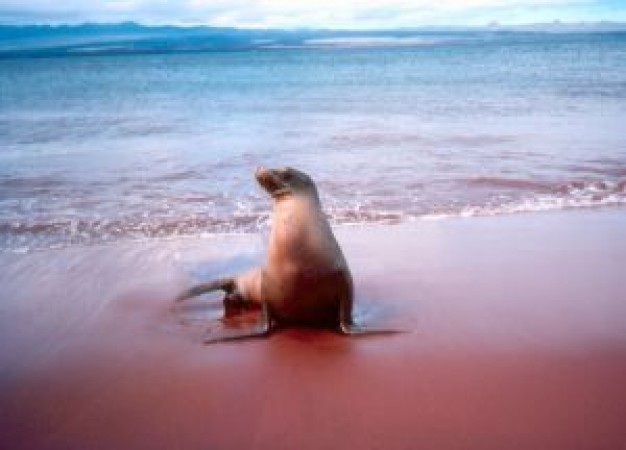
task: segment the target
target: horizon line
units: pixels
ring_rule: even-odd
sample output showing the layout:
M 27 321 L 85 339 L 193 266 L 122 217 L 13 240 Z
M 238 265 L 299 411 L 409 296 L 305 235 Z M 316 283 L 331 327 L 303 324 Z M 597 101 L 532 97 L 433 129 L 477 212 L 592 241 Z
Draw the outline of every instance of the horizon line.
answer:
M 412 26 L 394 27 L 372 27 L 368 28 L 348 27 L 320 27 L 310 26 L 276 27 L 228 26 L 218 26 L 200 23 L 195 24 L 187 23 L 159 22 L 143 22 L 134 20 L 116 21 L 91 21 L 61 22 L 4 22 L 0 21 L 0 26 L 5 27 L 71 27 L 94 26 L 134 26 L 146 28 L 181 28 L 185 29 L 197 28 L 260 31 L 266 30 L 271 31 L 379 31 L 405 31 L 425 29 L 474 29 L 497 28 L 515 28 L 539 26 L 560 27 L 609 25 L 626 27 L 626 21 L 596 20 L 564 21 L 556 19 L 552 21 L 542 22 L 504 23 L 494 20 L 481 25 L 474 24 L 438 25 L 428 25 L 424 24 Z

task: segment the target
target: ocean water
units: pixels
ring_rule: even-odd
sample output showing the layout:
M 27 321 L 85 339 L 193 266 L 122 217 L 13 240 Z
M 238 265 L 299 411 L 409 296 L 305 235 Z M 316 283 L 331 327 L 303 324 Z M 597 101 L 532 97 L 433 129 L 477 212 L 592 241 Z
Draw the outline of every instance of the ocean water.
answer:
M 317 182 L 325 209 L 334 224 L 381 222 L 388 223 L 444 217 L 521 213 L 568 208 L 626 206 L 626 34 L 519 35 L 506 34 L 478 40 L 424 43 L 413 47 L 276 49 L 188 54 L 106 55 L 2 59 L 0 63 L 0 249 L 13 252 L 126 240 L 204 234 L 260 231 L 269 225 L 269 201 L 253 180 L 255 166 L 293 166 L 310 173 Z

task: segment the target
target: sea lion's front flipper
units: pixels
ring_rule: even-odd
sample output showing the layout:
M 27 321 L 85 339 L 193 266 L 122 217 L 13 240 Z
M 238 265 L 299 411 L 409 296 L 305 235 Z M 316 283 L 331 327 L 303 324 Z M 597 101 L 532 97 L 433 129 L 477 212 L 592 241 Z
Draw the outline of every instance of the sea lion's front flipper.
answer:
M 383 328 L 368 326 L 359 325 L 354 323 L 349 324 L 341 323 L 340 326 L 340 330 L 342 334 L 353 336 L 376 335 L 383 335 L 403 333 L 408 332 L 405 330 L 389 328 Z
M 235 279 L 231 277 L 232 278 L 222 278 L 214 280 L 210 282 L 197 285 L 185 291 L 175 298 L 176 302 L 182 301 L 205 293 L 217 290 L 222 290 L 228 293 L 232 292 L 236 286 Z
M 353 302 L 351 296 L 346 296 L 339 301 L 339 330 L 342 334 L 351 336 L 368 335 L 393 334 L 406 332 L 406 330 L 387 328 L 383 328 L 372 326 L 356 324 L 352 314 L 352 308 Z
M 262 302 L 261 305 L 261 319 L 256 325 L 251 328 L 244 330 L 229 331 L 207 336 L 203 341 L 205 344 L 209 344 L 219 342 L 244 339 L 258 337 L 263 337 L 269 335 L 272 330 L 272 321 L 267 304 L 268 303 Z

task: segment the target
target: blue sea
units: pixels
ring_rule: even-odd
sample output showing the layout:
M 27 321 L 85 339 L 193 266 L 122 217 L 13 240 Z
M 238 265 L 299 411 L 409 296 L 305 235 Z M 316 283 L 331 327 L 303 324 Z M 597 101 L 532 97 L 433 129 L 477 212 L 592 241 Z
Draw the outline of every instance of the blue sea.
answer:
M 294 166 L 307 172 L 316 180 L 325 210 L 334 224 L 387 223 L 444 218 L 539 212 L 572 208 L 624 207 L 626 203 L 626 34 L 538 34 L 518 36 L 514 33 L 479 39 L 424 42 L 409 46 L 344 46 L 216 52 L 0 58 L 0 249 L 13 252 L 138 239 L 259 231 L 268 226 L 270 203 L 252 177 L 256 166 Z

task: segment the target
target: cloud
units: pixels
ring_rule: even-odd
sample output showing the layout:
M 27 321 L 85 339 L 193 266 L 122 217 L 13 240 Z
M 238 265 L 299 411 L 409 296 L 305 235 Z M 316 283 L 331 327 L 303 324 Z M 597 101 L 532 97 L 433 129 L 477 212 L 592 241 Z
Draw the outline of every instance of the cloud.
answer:
M 571 20 L 626 20 L 626 6 L 619 6 L 619 0 L 370 0 L 135 0 L 0 0 L 0 22 L 100 22 L 135 21 L 151 24 L 203 24 L 217 26 L 268 28 L 318 27 L 331 28 L 387 28 L 429 25 L 480 25 L 493 20 L 509 23 L 549 21 L 554 19 Z

